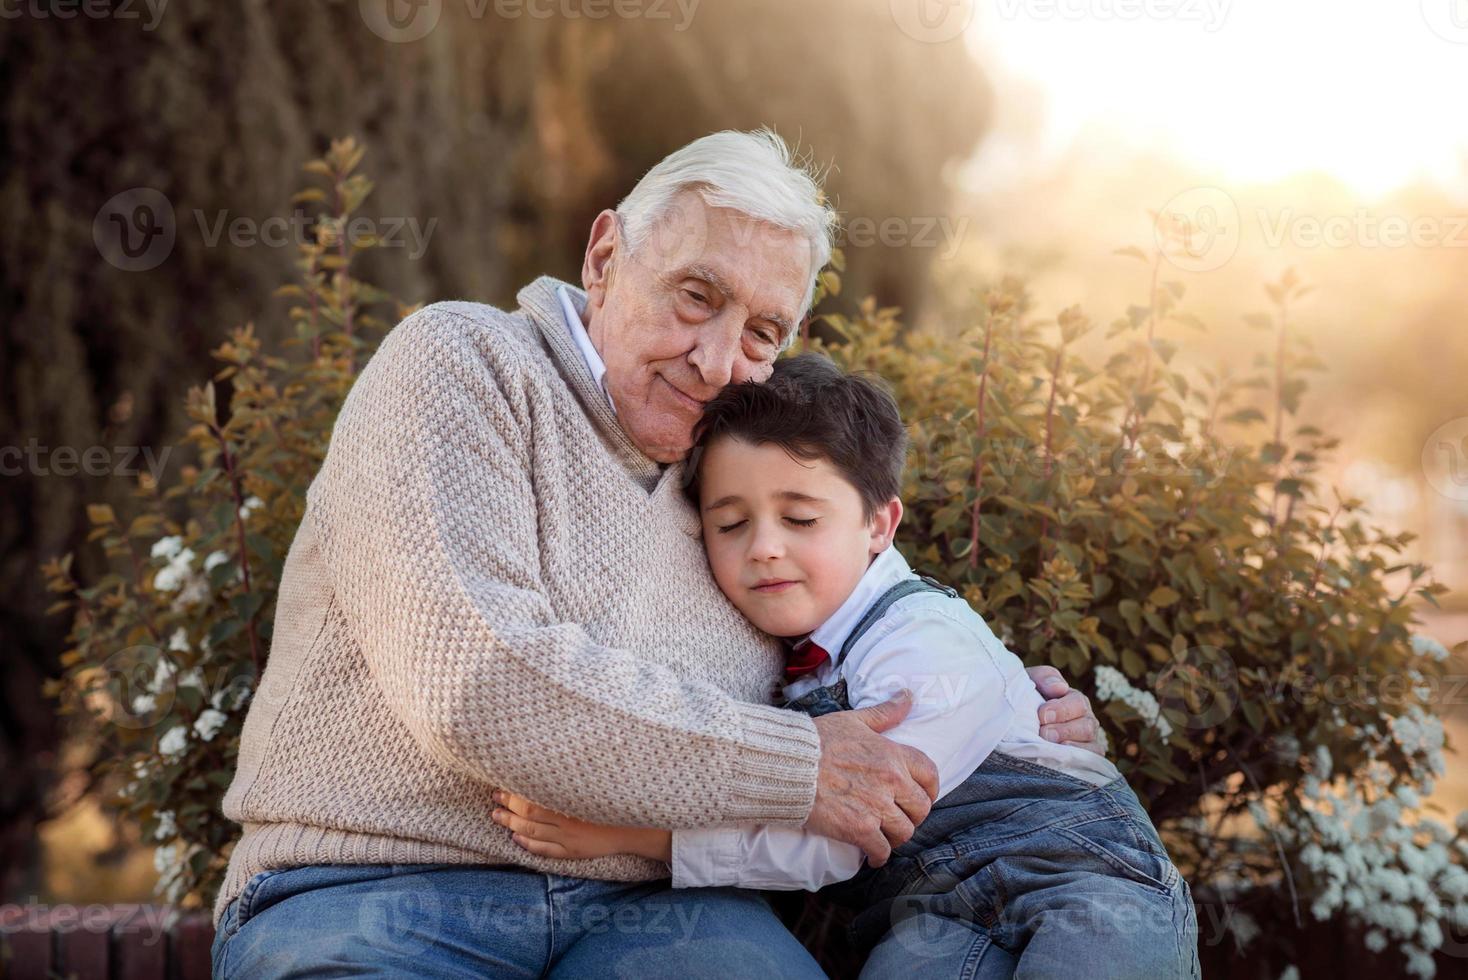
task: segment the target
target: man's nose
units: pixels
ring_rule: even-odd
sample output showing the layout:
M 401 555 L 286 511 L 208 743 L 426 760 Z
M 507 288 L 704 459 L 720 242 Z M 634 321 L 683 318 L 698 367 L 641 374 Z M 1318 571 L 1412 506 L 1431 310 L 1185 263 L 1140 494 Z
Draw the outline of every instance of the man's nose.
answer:
M 722 324 L 716 325 L 711 319 L 701 331 L 696 345 L 689 355 L 689 361 L 697 371 L 703 384 L 714 390 L 722 388 L 732 380 L 735 366 L 740 355 L 738 331 L 729 329 Z

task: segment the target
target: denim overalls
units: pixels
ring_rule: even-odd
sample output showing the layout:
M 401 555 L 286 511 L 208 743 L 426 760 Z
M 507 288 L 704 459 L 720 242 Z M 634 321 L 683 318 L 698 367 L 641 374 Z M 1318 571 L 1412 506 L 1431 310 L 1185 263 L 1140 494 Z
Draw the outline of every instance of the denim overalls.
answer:
M 823 888 L 820 896 L 860 910 L 849 927 L 855 945 L 868 955 L 862 978 L 962 977 L 966 978 L 1086 976 L 1087 980 L 1144 980 L 1200 977 L 1196 914 L 1189 889 L 1136 796 L 1123 778 L 1100 787 L 1063 771 L 995 751 L 961 784 L 939 799 L 915 833 L 881 868 L 864 867 L 852 879 Z M 846 640 L 834 662 L 840 665 L 858 638 L 903 596 L 926 591 L 956 592 L 924 576 L 898 583 L 874 603 Z M 844 678 L 786 702 L 785 706 L 817 716 L 850 707 Z

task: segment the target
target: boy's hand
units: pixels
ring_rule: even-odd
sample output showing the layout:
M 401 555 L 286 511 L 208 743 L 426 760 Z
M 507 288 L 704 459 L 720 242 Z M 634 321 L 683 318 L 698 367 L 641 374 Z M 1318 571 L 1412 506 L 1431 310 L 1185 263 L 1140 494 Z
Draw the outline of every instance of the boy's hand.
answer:
M 665 830 L 604 825 L 584 821 L 540 806 L 516 794 L 503 790 L 496 790 L 491 797 L 498 805 L 491 815 L 495 822 L 510 829 L 515 843 L 531 853 L 548 858 L 586 859 L 616 854 L 633 854 L 665 862 L 671 861 L 671 833 Z
M 1046 701 L 1039 709 L 1040 733 L 1046 740 L 1076 746 L 1093 752 L 1104 757 L 1107 752 L 1106 736 L 1093 712 L 1089 699 L 1082 692 L 1071 690 L 1063 675 L 1053 666 L 1043 665 L 1026 669 L 1030 678 Z

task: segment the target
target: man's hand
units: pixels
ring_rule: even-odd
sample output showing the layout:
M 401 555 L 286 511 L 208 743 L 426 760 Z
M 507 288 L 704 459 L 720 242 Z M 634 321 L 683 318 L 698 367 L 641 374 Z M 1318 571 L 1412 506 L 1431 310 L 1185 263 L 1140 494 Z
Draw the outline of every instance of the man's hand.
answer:
M 1104 757 L 1107 751 L 1106 736 L 1093 712 L 1089 699 L 1081 692 L 1072 690 L 1062 674 L 1053 666 L 1043 665 L 1026 669 L 1030 678 L 1046 701 L 1039 709 L 1040 733 L 1047 740 L 1071 745 L 1091 751 Z
M 912 703 L 911 691 L 904 691 L 884 703 L 852 711 L 833 712 L 814 719 L 822 743 L 815 802 L 804 828 L 810 832 L 856 845 L 866 853 L 870 866 L 879 867 L 885 864 L 893 848 L 907 841 L 928 813 L 937 797 L 938 773 L 935 764 L 921 751 L 892 741 L 878 734 L 897 725 L 907 715 Z

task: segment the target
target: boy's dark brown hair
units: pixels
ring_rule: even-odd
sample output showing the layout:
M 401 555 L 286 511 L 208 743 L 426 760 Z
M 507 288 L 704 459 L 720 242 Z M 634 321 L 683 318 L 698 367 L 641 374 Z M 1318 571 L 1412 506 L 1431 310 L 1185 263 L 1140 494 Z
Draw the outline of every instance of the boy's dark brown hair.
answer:
M 870 377 L 843 373 L 829 358 L 812 352 L 777 360 L 770 378 L 764 383 L 745 382 L 726 386 L 706 404 L 702 417 L 694 427 L 687 493 L 698 504 L 700 460 L 707 446 L 720 437 L 734 437 L 754 445 L 774 443 L 801 460 L 826 459 L 860 494 L 865 519 L 870 520 L 878 507 L 900 494 L 907 439 L 897 404 L 885 385 Z

